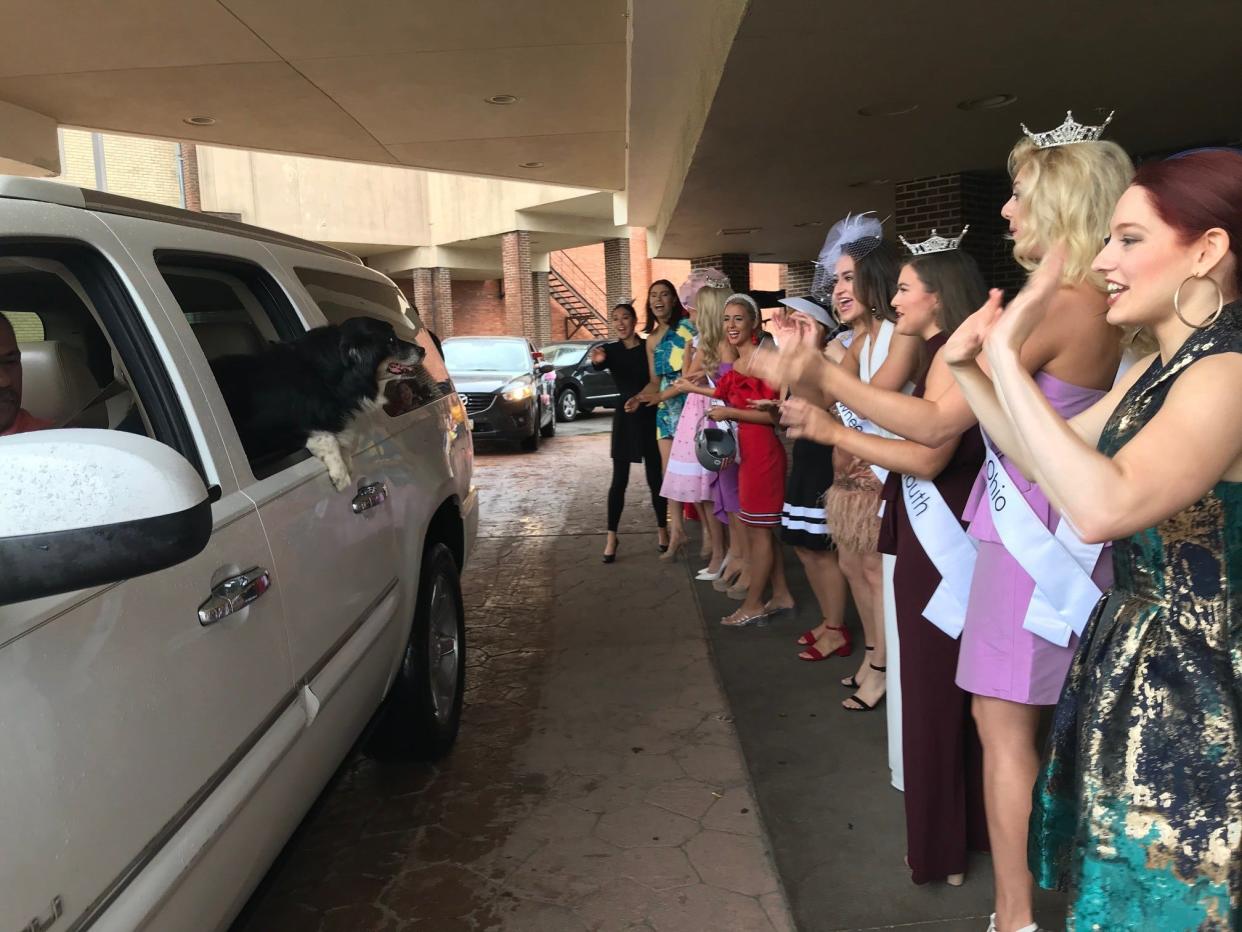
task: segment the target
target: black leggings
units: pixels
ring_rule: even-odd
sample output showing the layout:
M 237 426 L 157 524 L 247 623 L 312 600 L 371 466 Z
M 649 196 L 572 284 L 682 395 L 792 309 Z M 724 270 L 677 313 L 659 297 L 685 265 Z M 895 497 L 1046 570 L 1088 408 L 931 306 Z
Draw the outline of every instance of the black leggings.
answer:
M 607 498 L 608 518 L 608 530 L 614 532 L 618 529 L 620 518 L 623 510 L 631 465 L 627 460 L 613 458 L 613 475 Z M 662 483 L 662 467 L 657 448 L 654 454 L 650 451 L 643 457 L 647 482 L 650 489 L 653 509 L 656 515 L 658 527 L 666 527 L 667 517 L 667 501 L 659 494 Z

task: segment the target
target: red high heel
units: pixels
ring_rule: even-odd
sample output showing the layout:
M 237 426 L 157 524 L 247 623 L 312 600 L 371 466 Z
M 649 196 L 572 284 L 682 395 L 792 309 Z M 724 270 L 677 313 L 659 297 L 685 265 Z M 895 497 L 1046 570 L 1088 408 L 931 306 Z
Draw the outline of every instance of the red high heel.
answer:
M 816 662 L 828 659 L 833 656 L 849 657 L 852 652 L 852 636 L 850 630 L 843 626 L 824 626 L 826 630 L 839 631 L 843 632 L 844 644 L 827 654 L 823 653 L 813 644 L 798 654 L 799 659 L 810 662 Z

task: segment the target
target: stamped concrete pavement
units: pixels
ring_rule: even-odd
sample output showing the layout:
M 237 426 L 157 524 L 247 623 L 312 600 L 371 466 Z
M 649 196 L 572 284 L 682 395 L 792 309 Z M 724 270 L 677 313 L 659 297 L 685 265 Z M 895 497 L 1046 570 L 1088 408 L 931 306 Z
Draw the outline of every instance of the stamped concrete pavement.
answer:
M 731 717 L 719 687 L 685 564 L 659 562 L 640 466 L 634 469 L 618 561 L 601 564 L 603 500 L 610 470 L 605 418 L 595 417 L 545 443 L 537 454 L 480 451 L 476 464 L 483 509 L 479 543 L 463 581 L 469 622 L 467 701 L 459 744 L 439 765 L 379 765 L 359 755 L 347 760 L 238 920 L 233 932 L 383 932 L 409 929 L 628 932 L 782 932 L 793 928 L 752 795 Z

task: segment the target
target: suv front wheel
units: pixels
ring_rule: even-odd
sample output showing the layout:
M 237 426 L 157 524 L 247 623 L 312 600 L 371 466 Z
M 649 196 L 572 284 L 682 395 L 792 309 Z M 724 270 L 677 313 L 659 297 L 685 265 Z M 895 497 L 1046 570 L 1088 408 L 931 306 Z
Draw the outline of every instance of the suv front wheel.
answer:
M 378 722 L 367 743 L 366 752 L 377 759 L 392 760 L 403 759 L 434 760 L 446 754 L 454 743 L 459 730 L 465 683 L 465 634 L 464 611 L 457 565 L 447 545 L 436 542 L 425 550 L 413 624 L 401 665 Z

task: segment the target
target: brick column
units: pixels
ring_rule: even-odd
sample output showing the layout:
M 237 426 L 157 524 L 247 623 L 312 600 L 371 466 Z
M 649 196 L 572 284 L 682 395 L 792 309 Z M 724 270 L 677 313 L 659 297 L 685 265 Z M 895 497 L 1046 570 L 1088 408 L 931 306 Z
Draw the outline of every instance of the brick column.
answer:
M 535 271 L 531 273 L 535 336 L 533 340 L 536 347 L 541 347 L 551 342 L 551 301 L 549 291 L 549 273 L 545 271 Z
M 810 293 L 812 283 L 815 270 L 815 265 L 811 260 L 782 264 L 780 271 L 779 285 L 784 291 L 786 297 L 806 296 Z
M 181 174 L 184 193 L 185 208 L 194 211 L 202 211 L 199 169 L 196 146 L 193 142 L 179 142 L 179 155 L 181 159 Z
M 513 336 L 525 336 L 534 342 L 534 304 L 529 232 L 523 230 L 504 233 L 502 237 L 502 264 L 505 295 L 505 334 Z
M 690 261 L 692 269 L 707 268 L 716 268 L 729 278 L 733 292 L 750 292 L 750 260 L 748 254 L 725 253 L 694 258 Z
M 429 268 L 414 268 L 412 274 L 414 307 L 424 325 L 439 334 L 439 324 L 436 318 L 436 311 L 433 284 L 433 270 Z
M 454 322 L 451 270 L 445 267 L 437 267 L 432 270 L 431 281 L 435 312 L 434 316 L 435 322 L 434 331 L 442 340 L 453 336 Z
M 609 337 L 617 337 L 612 322 L 612 308 L 621 303 L 627 303 L 633 301 L 631 251 L 629 238 L 615 238 L 604 241 L 607 307 L 598 309 L 609 319 Z
M 915 243 L 926 239 L 934 228 L 941 236 L 957 236 L 968 223 L 971 228 L 961 248 L 975 258 L 988 286 L 1004 288 L 1011 296 L 1025 280 L 1025 273 L 1012 258 L 1012 246 L 1004 237 L 1008 226 L 998 212 L 1010 193 L 1009 179 L 1004 172 L 975 171 L 934 176 L 898 183 L 895 187 L 895 227 L 897 233 Z

